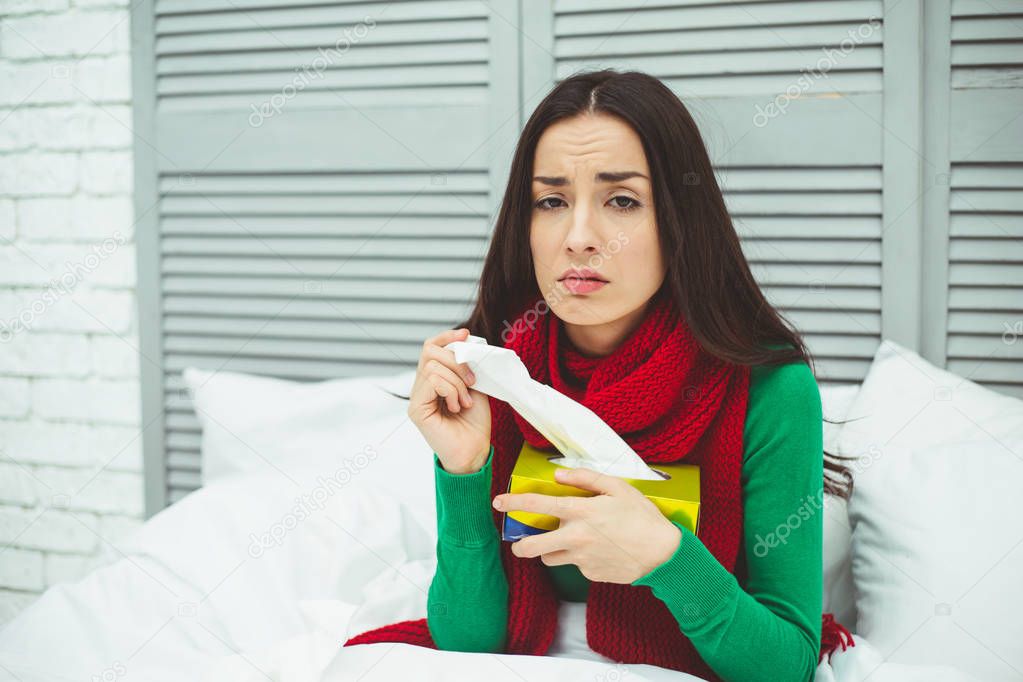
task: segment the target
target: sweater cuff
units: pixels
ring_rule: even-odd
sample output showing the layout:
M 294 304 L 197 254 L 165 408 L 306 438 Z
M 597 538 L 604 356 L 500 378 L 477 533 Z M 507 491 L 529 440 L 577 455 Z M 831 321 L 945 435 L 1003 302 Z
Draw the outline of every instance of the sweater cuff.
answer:
M 664 602 L 677 620 L 683 632 L 696 630 L 710 621 L 715 613 L 726 606 L 737 597 L 738 583 L 734 576 L 724 567 L 691 530 L 674 521 L 670 521 L 682 531 L 682 537 L 678 547 L 671 557 L 645 575 L 632 582 L 634 586 L 643 585 L 651 588 L 654 595 Z
M 465 474 L 454 474 L 444 469 L 436 453 L 434 453 L 434 466 L 438 511 L 439 539 L 465 545 L 478 545 L 488 541 L 496 535 L 492 514 L 490 491 L 492 479 L 492 458 L 495 450 L 491 443 L 485 464 L 476 472 Z

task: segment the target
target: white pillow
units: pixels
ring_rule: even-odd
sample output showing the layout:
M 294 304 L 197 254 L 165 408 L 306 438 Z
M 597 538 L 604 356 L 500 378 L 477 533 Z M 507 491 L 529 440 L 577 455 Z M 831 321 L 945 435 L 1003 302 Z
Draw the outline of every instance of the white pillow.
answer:
M 987 439 L 905 448 L 888 446 L 884 457 L 861 469 L 848 509 L 852 524 L 852 567 L 857 593 L 858 624 L 856 632 L 872 643 L 889 662 L 951 665 L 985 680 L 1018 680 L 1023 666 L 1023 648 L 1019 644 L 1019 620 L 1023 601 L 1023 498 L 1019 491 L 1023 478 L 1023 440 L 999 442 Z
M 883 340 L 879 345 L 867 374 L 845 416 L 848 420 L 838 433 L 838 454 L 857 457 L 850 465 L 854 478 L 854 499 L 860 483 L 879 461 L 898 456 L 898 449 L 932 447 L 955 441 L 986 440 L 992 444 L 1023 440 L 1023 401 L 999 394 L 957 375 L 932 365 L 916 353 L 890 340 Z M 831 605 L 841 623 L 839 607 L 833 600 Z M 825 516 L 826 538 L 832 518 Z M 854 580 L 855 591 L 860 591 L 860 585 Z M 855 616 L 859 632 L 859 614 Z M 832 584 L 842 586 L 841 579 Z
M 852 579 L 850 545 L 851 529 L 848 517 L 846 500 L 827 494 L 824 498 L 823 551 L 823 611 L 833 613 L 837 621 L 855 632 L 856 620 L 854 584 Z M 845 419 L 859 391 L 859 385 L 842 385 L 821 383 L 819 387 L 824 419 L 840 422 Z M 843 424 L 825 421 L 823 425 L 824 449 L 831 454 L 837 454 L 840 434 Z
M 211 372 L 189 367 L 182 373 L 202 427 L 201 466 L 203 483 L 241 473 L 277 472 L 288 485 L 289 471 L 316 467 L 346 485 L 375 485 L 399 495 L 416 509 L 432 509 L 434 502 L 432 450 L 407 415 L 408 402 L 388 394 L 387 390 L 407 396 L 415 375 L 415 369 L 391 375 L 338 379 L 319 382 L 296 382 L 232 372 Z
M 881 341 L 865 379 L 849 413 L 850 422 L 844 425 L 839 436 L 840 454 L 875 459 L 885 456 L 886 446 L 920 447 L 965 440 L 988 440 L 992 443 L 1023 440 L 1023 401 L 992 391 L 962 377 L 934 366 L 912 351 L 890 340 Z

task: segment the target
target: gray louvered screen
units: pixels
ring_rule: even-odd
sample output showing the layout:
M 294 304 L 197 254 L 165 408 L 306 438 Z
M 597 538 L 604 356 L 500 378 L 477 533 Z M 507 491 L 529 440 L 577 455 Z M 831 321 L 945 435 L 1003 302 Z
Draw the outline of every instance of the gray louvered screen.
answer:
M 151 61 L 152 76 L 137 95 L 152 121 L 152 241 L 139 247 L 154 250 L 152 281 L 161 373 L 149 380 L 159 382 L 163 432 L 158 443 L 166 462 L 165 480 L 148 491 L 172 503 L 200 485 L 199 426 L 180 375 L 187 366 L 307 380 L 394 372 L 414 366 L 423 339 L 466 315 L 488 242 L 491 213 L 504 183 L 507 163 L 518 126 L 517 33 L 482 2 L 306 2 L 292 5 L 264 0 L 159 0 L 148 16 L 150 44 L 136 50 Z
M 1001 391 L 1023 397 L 1023 124 L 1019 121 L 1023 110 L 1023 2 L 956 1 L 952 3 L 951 38 L 951 110 L 952 124 L 949 238 L 949 279 L 947 360 L 949 369 Z
M 150 515 L 199 486 L 199 429 L 179 377 L 187 365 L 308 380 L 391 371 L 414 364 L 422 338 L 466 313 L 520 124 L 553 83 L 580 69 L 606 66 L 643 69 L 665 80 L 686 101 L 700 125 L 752 267 L 768 296 L 806 336 L 823 381 L 861 381 L 880 338 L 892 338 L 953 371 L 1002 391 L 1023 395 L 1023 33 L 1023 7 L 1015 0 L 854 1 L 558 0 L 349 2 L 344 0 L 154 0 L 143 0 L 132 11 L 140 313 L 148 511 Z M 344 36 L 347 48 L 319 70 L 317 58 Z M 771 102 L 787 104 L 784 113 L 771 114 Z
M 553 67 L 557 80 L 583 68 L 611 67 L 644 70 L 662 79 L 682 97 L 700 125 L 753 270 L 768 297 L 804 332 L 822 378 L 838 382 L 862 380 L 881 336 L 881 225 L 882 151 L 878 123 L 882 119 L 882 2 L 825 2 L 717 3 L 557 0 L 552 21 Z M 800 86 L 802 77 L 808 85 L 801 98 L 791 98 L 783 114 L 771 116 L 770 104 L 778 93 Z M 857 47 L 823 67 L 824 49 L 838 50 L 849 35 L 857 35 Z M 827 75 L 814 78 L 805 72 L 816 68 Z

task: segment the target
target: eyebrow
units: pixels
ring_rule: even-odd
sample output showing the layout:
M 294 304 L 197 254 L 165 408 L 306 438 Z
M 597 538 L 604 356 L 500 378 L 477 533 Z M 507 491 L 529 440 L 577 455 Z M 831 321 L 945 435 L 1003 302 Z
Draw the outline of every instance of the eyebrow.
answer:
M 638 177 L 648 179 L 647 176 L 635 171 L 618 171 L 616 172 L 599 172 L 594 177 L 594 181 L 609 183 L 620 182 L 629 178 Z M 570 184 L 567 178 L 560 176 L 555 177 L 545 176 L 534 176 L 533 180 L 551 186 L 564 186 Z

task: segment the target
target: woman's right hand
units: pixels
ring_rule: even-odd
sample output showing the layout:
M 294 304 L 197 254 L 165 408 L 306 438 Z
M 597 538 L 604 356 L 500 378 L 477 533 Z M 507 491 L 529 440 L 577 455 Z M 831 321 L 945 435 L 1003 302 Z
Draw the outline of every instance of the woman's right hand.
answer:
M 475 377 L 466 363 L 457 363 L 453 352 L 444 348 L 448 343 L 466 340 L 469 334 L 466 328 L 443 331 L 424 342 L 409 400 L 408 415 L 437 455 L 444 469 L 450 473 L 465 474 L 479 471 L 486 462 L 490 450 L 491 414 L 488 396 L 468 387 L 475 382 Z

